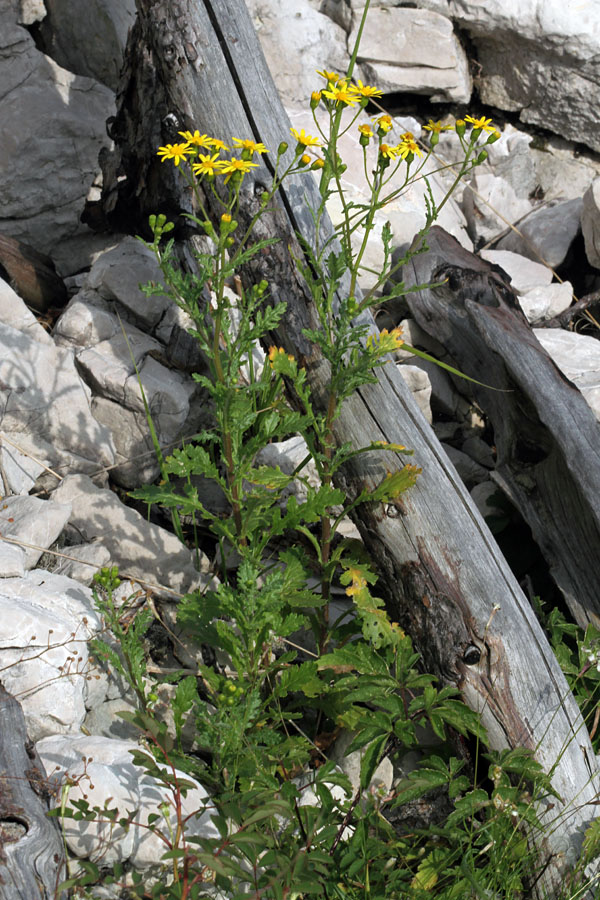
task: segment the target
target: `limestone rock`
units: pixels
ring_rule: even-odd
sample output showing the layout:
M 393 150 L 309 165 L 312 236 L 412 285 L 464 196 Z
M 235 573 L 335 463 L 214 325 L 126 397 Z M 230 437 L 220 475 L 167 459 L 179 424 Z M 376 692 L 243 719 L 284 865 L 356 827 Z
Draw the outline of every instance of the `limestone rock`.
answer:
M 36 565 L 45 549 L 51 546 L 60 534 L 71 513 L 71 505 L 58 503 L 54 501 L 31 496 L 11 496 L 3 499 L 0 505 L 0 535 L 5 538 L 22 541 L 24 545 L 24 568 L 31 569 Z M 4 574 L 0 567 L 0 577 Z
M 45 0 L 47 15 L 40 28 L 40 39 L 46 53 L 63 67 L 76 74 L 93 78 L 116 91 L 129 28 L 135 21 L 135 0 L 86 0 L 85 16 L 81 16 L 81 7 L 78 0 Z
M 581 222 L 584 238 L 586 255 L 590 264 L 600 270 L 600 176 L 593 181 L 584 195 Z
M 133 824 L 127 831 L 117 824 L 113 828 L 108 821 L 77 821 L 71 818 L 65 821 L 65 838 L 70 851 L 77 856 L 101 862 L 104 867 L 127 860 L 136 870 L 158 865 L 166 849 L 165 843 L 148 828 L 136 826 L 147 824 L 149 815 L 158 813 L 159 823 L 163 821 L 163 803 L 169 808 L 170 827 L 175 830 L 177 823 L 172 807 L 172 793 L 164 785 L 150 777 L 132 762 L 132 752 L 140 750 L 139 743 L 131 740 L 119 740 L 101 736 L 69 735 L 49 737 L 37 742 L 36 748 L 46 769 L 57 784 L 61 784 L 68 774 L 75 783 L 69 790 L 69 801 L 85 798 L 90 806 L 117 808 L 121 814 L 117 818 L 125 817 L 129 811 L 137 810 Z M 206 790 L 190 776 L 177 770 L 177 777 L 193 785 L 182 799 L 182 814 L 186 821 L 186 835 L 208 838 L 218 837 L 218 830 L 212 821 L 210 810 L 212 804 Z
M 600 343 L 596 338 L 560 329 L 534 329 L 534 334 L 562 372 L 581 392 L 600 422 Z
M 23 300 L 8 283 L 0 278 L 0 323 L 10 326 L 30 336 L 32 340 L 49 346 L 53 346 L 52 338 L 38 321 L 33 313 L 28 309 Z
M 596 150 L 600 149 L 600 133 L 598 129 L 596 113 L 600 100 L 600 5 L 592 2 L 574 7 L 559 0 L 485 0 L 420 0 L 419 5 L 451 17 L 458 26 L 468 32 L 481 66 L 478 84 L 482 103 L 506 110 L 517 111 L 522 121 L 542 126 L 576 142 L 582 142 Z
M 404 92 L 428 95 L 432 101 L 465 103 L 469 101 L 472 87 L 467 58 L 454 32 L 451 20 L 433 12 L 411 8 L 386 6 L 371 8 L 367 16 L 357 59 L 370 81 L 385 92 Z M 349 46 L 353 47 L 357 36 L 361 12 L 358 8 L 354 13 L 353 28 L 349 38 Z
M 513 251 L 536 261 L 543 260 L 553 268 L 557 268 L 564 262 L 570 247 L 579 232 L 582 207 L 582 199 L 577 198 L 540 208 L 533 211 L 517 225 L 520 234 L 513 231 L 503 237 L 496 245 L 496 249 Z
M 432 413 L 430 404 L 432 392 L 432 385 L 428 373 L 416 365 L 404 363 L 398 366 L 398 371 L 408 387 L 427 421 L 431 424 L 432 420 Z
M 88 262 L 92 248 L 104 246 L 105 238 L 94 236 L 78 221 L 89 187 L 98 169 L 98 154 L 101 147 L 108 144 L 104 122 L 114 110 L 114 92 L 94 81 L 68 72 L 36 49 L 33 39 L 25 29 L 17 26 L 18 0 L 7 0 L 0 33 L 0 83 L 2 87 L 2 113 L 0 119 L 0 140 L 3 150 L 0 160 L 0 195 L 3 199 L 0 214 L 0 230 L 52 257 L 63 276 L 81 268 Z
M 211 580 L 209 574 L 210 562 L 204 554 L 199 554 L 200 572 L 195 567 L 196 554 L 184 546 L 174 534 L 147 520 L 133 509 L 125 506 L 112 491 L 97 488 L 85 475 L 74 475 L 64 479 L 52 496 L 60 502 L 72 502 L 73 511 L 68 524 L 86 541 L 96 541 L 108 549 L 112 565 L 117 565 L 124 575 L 134 578 L 150 586 L 158 586 L 168 593 L 185 593 L 207 584 Z
M 44 469 L 43 465 L 21 450 L 10 437 L 0 432 L 0 462 L 7 480 L 10 493 L 14 495 L 28 494 L 33 487 L 38 476 Z M 2 494 L 5 490 L 4 483 L 2 485 Z
M 140 284 L 145 284 L 151 281 L 157 284 L 162 284 L 164 279 L 153 254 L 139 241 L 133 237 L 126 237 L 116 245 L 99 254 L 94 262 L 87 281 L 87 287 L 95 291 L 105 299 L 116 301 L 128 313 L 127 318 L 142 330 L 149 331 L 157 326 L 164 314 L 174 304 L 170 298 L 159 294 L 145 296 L 140 288 Z
M 568 308 L 573 300 L 573 288 L 569 281 L 560 283 L 554 283 L 534 288 L 526 293 L 519 295 L 519 303 L 528 320 L 532 325 L 555 317 Z
M 469 235 L 474 242 L 489 243 L 507 228 L 507 223 L 516 224 L 532 210 L 532 204 L 527 198 L 518 197 L 513 187 L 501 176 L 483 172 L 477 172 L 464 190 L 462 207 L 469 225 Z
M 55 347 L 46 337 L 41 343 L 28 333 L 0 322 L 0 429 L 40 461 L 62 474 L 74 468 L 78 471 L 96 472 L 99 467 L 112 465 L 114 461 L 114 448 L 109 432 L 94 419 L 90 410 L 91 393 L 77 373 L 71 351 Z
M 501 267 L 511 279 L 511 285 L 517 293 L 524 294 L 536 287 L 548 285 L 552 282 L 553 274 L 549 268 L 522 255 L 508 250 L 482 250 L 480 256 L 484 259 Z
M 100 620 L 94 610 L 90 592 L 76 581 L 37 568 L 20 578 L 5 578 L 0 580 L 0 650 L 3 668 L 2 679 L 5 688 L 20 700 L 26 719 L 30 738 L 35 741 L 44 737 L 78 730 L 85 717 L 85 699 L 90 668 L 86 641 L 101 629 Z
M 246 0 L 266 59 L 276 85 L 285 105 L 307 107 L 312 91 L 319 90 L 323 85 L 323 79 L 316 74 L 316 70 L 332 70 L 341 73 L 346 71 L 349 61 L 346 33 L 327 16 L 317 11 L 308 0 L 278 0 L 274 3 L 269 0 Z

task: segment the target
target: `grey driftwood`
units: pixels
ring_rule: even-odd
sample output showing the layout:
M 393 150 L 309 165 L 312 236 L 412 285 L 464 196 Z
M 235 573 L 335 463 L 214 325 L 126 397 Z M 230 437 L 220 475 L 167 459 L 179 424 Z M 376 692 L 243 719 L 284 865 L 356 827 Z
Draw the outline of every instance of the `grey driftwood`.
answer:
M 458 684 L 467 703 L 480 712 L 492 747 L 526 746 L 548 771 L 554 766 L 553 782 L 562 799 L 542 814 L 554 823 L 541 848 L 549 863 L 536 891 L 558 889 L 578 855 L 582 829 L 595 817 L 598 782 L 595 757 L 578 709 L 555 658 L 529 604 L 467 492 L 392 363 L 379 371 L 377 384 L 363 388 L 349 400 L 336 424 L 336 438 L 359 446 L 378 438 L 414 448 L 414 458 L 360 457 L 344 472 L 341 484 L 352 498 L 366 485 L 375 486 L 389 469 L 413 460 L 424 469 L 417 485 L 396 508 L 361 506 L 355 521 L 382 575 L 377 589 L 385 593 L 390 614 L 408 629 L 427 666 L 446 683 Z M 232 135 L 264 142 L 274 156 L 280 141 L 290 139 L 288 121 L 267 68 L 243 0 L 136 0 L 139 18 L 129 38 L 116 115 L 109 128 L 116 145 L 115 153 L 104 155 L 103 217 L 116 230 L 141 231 L 148 213 L 176 214 L 191 207 L 174 167 L 161 164 L 155 154 L 158 145 L 175 139 L 179 129 L 195 128 L 226 140 Z M 273 341 L 295 354 L 306 368 L 315 393 L 325 403 L 328 366 L 302 334 L 303 327 L 316 325 L 314 307 L 289 255 L 301 253 L 295 231 L 314 239 L 309 207 L 320 200 L 311 174 L 293 180 L 281 191 L 279 211 L 263 223 L 259 233 L 281 239 L 241 274 L 244 279 L 264 277 L 270 282 L 271 299 L 288 301 L 288 315 Z M 255 196 L 270 179 L 270 158 L 246 180 L 241 226 L 253 212 Z
M 32 742 L 28 740 L 24 716 L 20 704 L 0 683 L 0 900 L 60 900 L 66 895 L 57 893 L 57 887 L 65 877 L 65 858 L 64 847 L 57 819 L 47 817 L 50 795 L 45 771 Z
M 411 313 L 423 330 L 440 341 L 460 371 L 499 390 L 492 390 L 462 378 L 457 386 L 484 410 L 493 428 L 496 462 L 493 478 L 523 515 L 575 620 L 584 628 L 590 622 L 600 626 L 600 515 L 600 425 L 580 391 L 566 379 L 533 334 L 504 271 L 469 252 L 442 229 L 434 225 L 427 239 L 428 251 L 414 256 L 402 273 L 407 287 L 435 282 L 446 282 L 442 286 L 405 295 Z

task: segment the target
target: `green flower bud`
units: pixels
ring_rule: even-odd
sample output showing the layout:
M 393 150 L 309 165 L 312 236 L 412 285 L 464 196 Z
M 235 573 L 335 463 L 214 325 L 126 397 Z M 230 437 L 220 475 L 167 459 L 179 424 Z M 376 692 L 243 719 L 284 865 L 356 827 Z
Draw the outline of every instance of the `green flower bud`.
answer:
M 288 148 L 288 143 L 284 141 L 282 141 L 279 145 L 277 152 L 278 157 L 282 156 L 287 150 Z
M 482 150 L 478 156 L 475 162 L 476 165 L 482 164 L 487 158 L 488 154 L 486 150 Z
M 486 142 L 487 144 L 491 144 L 495 142 L 500 139 L 501 136 L 500 131 L 496 130 L 494 132 L 490 133 L 488 137 Z
M 466 124 L 464 120 L 458 119 L 455 123 L 455 130 L 459 137 L 463 137 L 465 133 L 466 129 Z

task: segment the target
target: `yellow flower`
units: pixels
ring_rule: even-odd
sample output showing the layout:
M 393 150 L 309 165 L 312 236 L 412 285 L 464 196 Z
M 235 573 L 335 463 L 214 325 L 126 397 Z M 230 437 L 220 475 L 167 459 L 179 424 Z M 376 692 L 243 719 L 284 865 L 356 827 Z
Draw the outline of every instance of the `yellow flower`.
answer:
M 207 174 L 210 175 L 214 175 L 217 168 L 219 168 L 219 154 L 218 152 L 211 156 L 199 154 L 197 158 L 198 161 L 192 164 L 192 170 L 195 175 L 200 176 Z
M 290 132 L 297 142 L 305 147 L 317 146 L 321 146 L 321 141 L 317 138 L 305 133 L 304 129 L 300 129 L 300 131 L 292 127 L 290 128 Z
M 392 128 L 392 118 L 388 115 L 382 115 L 376 119 L 376 123 L 379 129 L 384 133 L 388 133 Z
M 424 130 L 430 131 L 433 133 L 440 133 L 446 130 L 450 130 L 454 127 L 450 124 L 444 125 L 439 120 L 435 122 L 430 118 L 428 124 L 424 125 Z
M 358 128 L 359 132 L 367 137 L 373 137 L 373 132 L 370 126 L 368 125 L 359 125 Z
M 232 221 L 232 217 L 230 213 L 223 213 L 221 216 L 221 221 L 225 223 L 229 223 Z
M 372 334 L 367 337 L 366 344 L 367 349 L 375 351 L 379 356 L 397 350 L 403 345 L 404 341 L 402 338 L 402 329 L 398 327 L 389 332 L 387 328 L 382 330 L 377 334 Z
M 316 170 L 321 169 L 324 167 L 325 163 L 323 159 L 322 158 L 318 158 L 314 160 L 312 164 L 311 169 Z
M 468 115 L 464 117 L 464 121 L 472 124 L 474 130 L 476 129 L 487 132 L 494 132 L 496 129 L 492 122 L 490 118 L 481 117 L 477 119 Z
M 267 148 L 265 147 L 263 143 L 257 143 L 249 139 L 239 139 L 234 137 L 232 139 L 237 148 L 251 152 L 251 154 L 256 153 L 262 154 L 268 152 Z
M 215 149 L 219 150 L 228 151 L 230 148 L 223 140 L 215 138 L 211 138 L 211 146 Z
M 392 147 L 385 143 L 381 143 L 379 150 L 379 155 L 387 159 L 393 159 L 398 156 L 399 150 L 397 147 Z
M 411 131 L 407 131 L 401 134 L 401 140 L 404 141 L 410 141 L 414 140 L 414 135 Z
M 213 139 L 208 137 L 206 134 L 200 135 L 199 131 L 195 129 L 194 133 L 187 131 L 181 131 L 177 133 L 184 138 L 189 143 L 199 147 L 210 148 L 213 144 Z
M 396 149 L 402 159 L 405 159 L 410 154 L 421 157 L 422 153 L 414 139 L 403 139 Z
M 377 97 L 382 96 L 382 90 L 372 86 L 364 85 L 360 79 L 356 85 L 352 84 L 349 89 L 354 92 L 363 97 Z
M 343 81 L 340 86 L 336 86 L 331 83 L 329 85 L 330 90 L 321 91 L 324 96 L 338 103 L 343 103 L 349 106 L 353 106 L 359 100 L 356 94 L 352 93 L 345 83 Z
M 223 160 L 217 163 L 221 173 L 227 176 L 224 183 L 227 183 L 234 174 L 239 174 L 243 175 L 249 172 L 252 167 L 258 167 L 258 164 L 245 160 L 234 158 L 230 160 Z
M 339 81 L 345 80 L 334 72 L 324 70 L 321 71 L 317 70 L 317 74 L 321 75 L 327 82 L 335 84 Z
M 164 162 L 168 159 L 173 159 L 175 165 L 178 166 L 181 159 L 186 159 L 186 154 L 193 154 L 194 150 L 190 147 L 189 143 L 168 144 L 163 147 L 159 147 L 157 154 L 162 157 L 160 162 Z

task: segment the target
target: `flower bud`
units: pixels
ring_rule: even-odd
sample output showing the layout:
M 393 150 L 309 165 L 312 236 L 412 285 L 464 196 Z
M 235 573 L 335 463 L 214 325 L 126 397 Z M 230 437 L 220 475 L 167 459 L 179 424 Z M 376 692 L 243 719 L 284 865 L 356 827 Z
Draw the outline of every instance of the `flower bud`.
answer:
M 430 136 L 429 141 L 431 149 L 434 149 L 437 144 L 438 144 L 439 140 L 439 133 L 433 131 Z
M 318 106 L 321 101 L 321 91 L 314 91 L 311 95 L 310 104 L 310 108 L 314 111 Z
M 495 142 L 500 139 L 501 136 L 500 131 L 496 130 L 489 134 L 489 135 L 486 142 L 487 144 L 491 144 Z
M 298 166 L 303 167 L 308 165 L 312 162 L 311 157 L 307 154 L 303 154 L 298 161 Z
M 315 171 L 323 168 L 325 164 L 324 160 L 322 158 L 318 158 L 313 161 L 313 162 L 311 166 L 311 170 Z
M 282 156 L 287 150 L 288 148 L 288 143 L 284 141 L 282 141 L 279 145 L 277 152 L 278 157 Z
M 481 164 L 487 159 L 488 155 L 487 151 L 486 150 L 482 150 L 478 156 L 475 162 L 476 166 Z
M 463 137 L 466 129 L 466 125 L 465 121 L 461 119 L 457 119 L 455 123 L 455 130 L 459 137 Z

